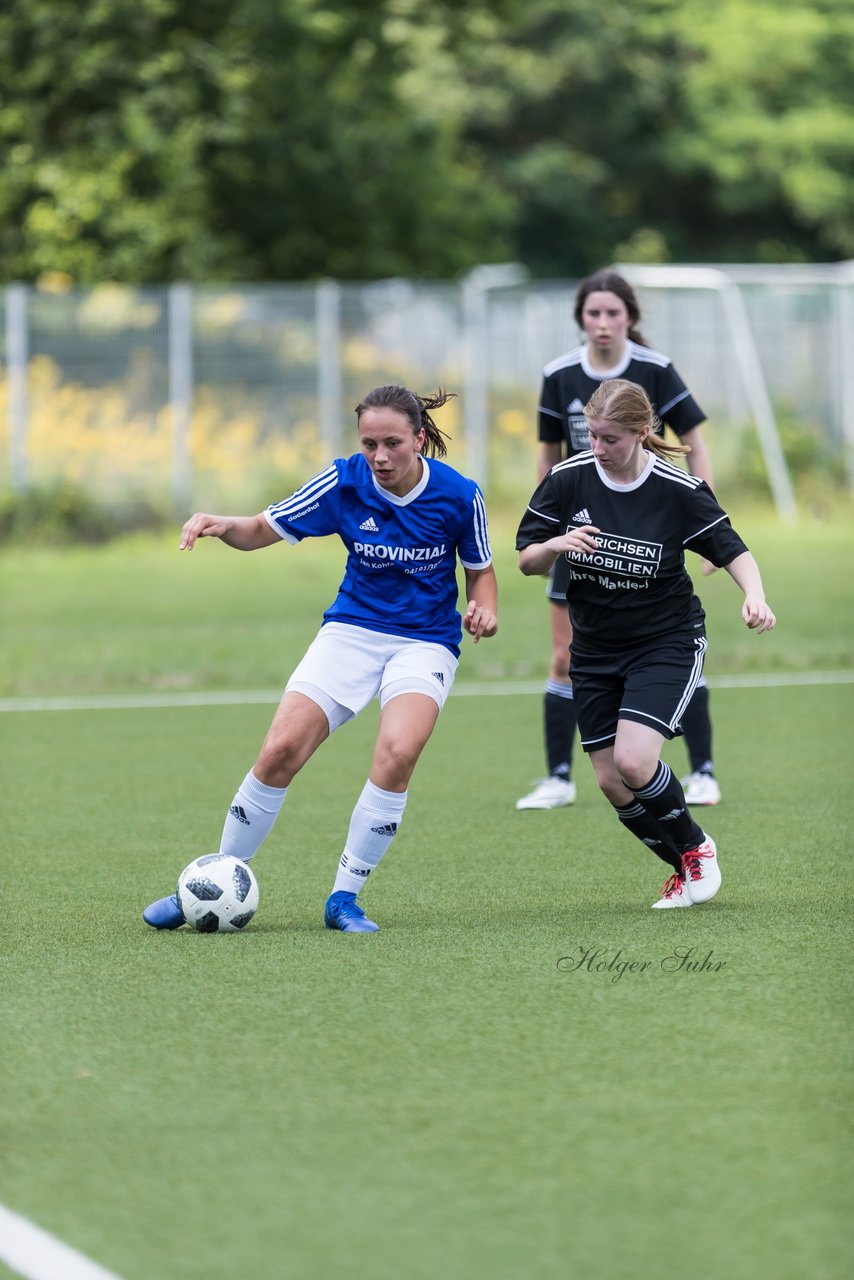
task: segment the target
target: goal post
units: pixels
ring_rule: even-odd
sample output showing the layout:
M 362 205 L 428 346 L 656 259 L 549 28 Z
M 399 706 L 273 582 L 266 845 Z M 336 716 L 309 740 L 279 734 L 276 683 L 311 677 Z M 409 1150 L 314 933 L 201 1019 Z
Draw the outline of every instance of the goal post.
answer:
M 737 283 L 723 271 L 713 267 L 664 265 L 616 264 L 615 269 L 633 285 L 643 288 L 709 290 L 719 298 L 725 327 L 729 334 L 745 399 L 754 422 L 773 499 L 779 516 L 786 521 L 795 520 L 797 513 L 794 491 L 780 440 L 777 424 L 743 295 Z

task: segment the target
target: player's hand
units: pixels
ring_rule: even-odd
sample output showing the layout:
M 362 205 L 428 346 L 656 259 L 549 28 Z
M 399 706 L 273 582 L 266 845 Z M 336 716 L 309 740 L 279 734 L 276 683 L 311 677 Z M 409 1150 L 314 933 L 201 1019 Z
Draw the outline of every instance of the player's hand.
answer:
M 574 552 L 572 553 L 590 554 L 596 551 L 599 545 L 595 536 L 601 531 L 596 527 L 591 525 L 585 525 L 570 529 L 564 534 L 556 537 L 551 544 L 561 553 Z
M 489 638 L 495 635 L 497 631 L 498 623 L 496 615 L 488 609 L 472 600 L 468 602 L 467 609 L 462 621 L 463 628 L 472 636 L 474 643 L 478 642 L 481 637 Z
M 776 616 L 762 597 L 746 597 L 742 609 L 742 616 L 748 628 L 756 630 L 758 634 L 772 630 L 776 623 Z
M 228 518 L 204 513 L 195 513 L 182 527 L 179 549 L 184 550 L 191 550 L 199 537 L 221 537 L 231 526 L 232 521 Z

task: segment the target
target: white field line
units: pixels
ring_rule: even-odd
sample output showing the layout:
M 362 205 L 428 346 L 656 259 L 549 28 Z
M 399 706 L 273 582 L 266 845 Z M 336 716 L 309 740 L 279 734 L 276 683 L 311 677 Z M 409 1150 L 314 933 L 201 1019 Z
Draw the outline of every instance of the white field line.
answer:
M 245 690 L 239 691 L 188 692 L 96 695 L 0 698 L 0 712 L 148 709 L 259 704 L 276 705 L 283 690 Z M 819 685 L 842 685 L 854 683 L 854 669 L 840 671 L 767 673 L 709 677 L 707 683 L 711 689 L 751 689 Z M 500 681 L 462 682 L 454 685 L 453 695 L 474 697 L 542 694 L 545 680 L 537 681 Z
M 103 1268 L 20 1216 L 0 1205 L 0 1260 L 14 1272 L 27 1280 L 121 1280 L 116 1274 Z

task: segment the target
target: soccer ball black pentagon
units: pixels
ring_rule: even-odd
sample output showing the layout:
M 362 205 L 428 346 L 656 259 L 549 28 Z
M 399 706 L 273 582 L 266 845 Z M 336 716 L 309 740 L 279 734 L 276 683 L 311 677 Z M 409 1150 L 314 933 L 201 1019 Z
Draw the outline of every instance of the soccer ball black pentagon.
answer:
M 254 874 L 244 861 L 223 853 L 212 853 L 194 860 L 181 872 L 177 887 L 177 898 L 187 923 L 199 932 L 233 932 L 243 929 L 255 914 L 259 898 L 258 886 Z

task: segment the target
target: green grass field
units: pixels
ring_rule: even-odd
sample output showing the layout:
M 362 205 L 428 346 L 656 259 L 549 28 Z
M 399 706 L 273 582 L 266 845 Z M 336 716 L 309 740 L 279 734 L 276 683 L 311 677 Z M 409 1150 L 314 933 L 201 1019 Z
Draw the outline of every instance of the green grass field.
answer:
M 254 863 L 263 896 L 255 921 L 243 935 L 158 934 L 141 924 L 140 908 L 171 886 L 182 864 L 216 846 L 226 806 L 255 753 L 273 707 L 262 705 L 25 712 L 0 714 L 6 829 L 0 932 L 3 1046 L 0 1056 L 0 1201 L 127 1280 L 246 1276 L 252 1280 L 362 1278 L 697 1280 L 828 1280 L 850 1274 L 850 831 L 854 684 L 715 689 L 712 702 L 724 804 L 703 816 L 719 847 L 725 884 L 715 902 L 688 912 L 653 913 L 661 865 L 620 829 L 579 758 L 577 806 L 557 813 L 515 813 L 512 801 L 542 769 L 538 694 L 491 695 L 491 681 L 541 680 L 549 652 L 542 586 L 514 572 L 510 520 L 494 524 L 503 596 L 501 636 L 464 652 L 459 685 L 417 770 L 401 835 L 365 895 L 382 933 L 358 937 L 326 933 L 320 921 L 353 804 L 365 778 L 377 716 L 370 710 L 327 743 L 292 787 L 279 824 Z M 99 549 L 0 553 L 1 697 L 278 688 L 310 638 L 338 577 L 340 552 L 318 545 L 242 557 L 212 543 L 179 557 L 173 542 L 136 540 Z M 788 530 L 748 514 L 735 521 L 760 560 L 780 627 L 768 637 L 741 634 L 736 587 L 721 573 L 700 585 L 709 615 L 710 676 L 852 670 L 851 524 L 818 522 Z M 636 971 L 596 970 L 600 961 L 648 963 Z M 583 949 L 602 952 L 590 967 L 570 968 Z M 681 772 L 685 749 L 675 742 L 666 756 Z M 686 952 L 704 968 L 676 967 Z

